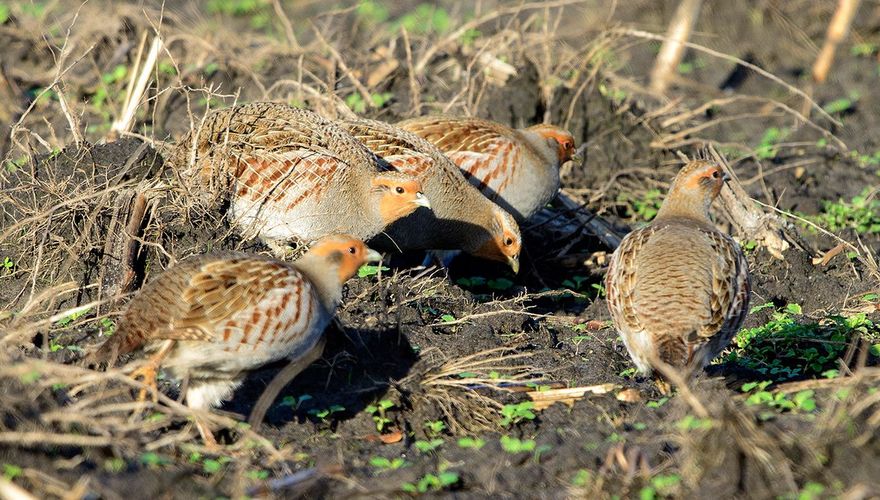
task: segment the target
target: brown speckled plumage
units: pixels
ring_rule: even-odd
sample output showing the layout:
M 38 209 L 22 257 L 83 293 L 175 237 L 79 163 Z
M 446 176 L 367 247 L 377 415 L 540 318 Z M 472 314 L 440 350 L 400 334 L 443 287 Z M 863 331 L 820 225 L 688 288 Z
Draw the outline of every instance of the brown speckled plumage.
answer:
M 153 359 L 152 375 L 160 365 L 176 378 L 188 380 L 186 402 L 192 408 L 205 409 L 217 405 L 237 387 L 248 371 L 270 362 L 282 359 L 313 359 L 321 354 L 323 331 L 331 319 L 340 300 L 343 283 L 366 261 L 379 256 L 352 236 L 328 236 L 318 241 L 304 256 L 290 264 L 260 256 L 241 254 L 221 254 L 200 256 L 186 260 L 162 273 L 145 286 L 132 300 L 121 319 L 117 331 L 94 355 L 94 361 L 113 361 L 117 355 L 143 349 L 149 352 L 160 351 Z
M 561 128 L 550 125 L 537 125 L 524 129 L 514 129 L 496 122 L 477 118 L 434 116 L 428 116 L 401 121 L 398 126 L 419 135 L 435 145 L 459 167 L 472 184 L 479 188 L 483 194 L 500 205 L 520 220 L 527 219 L 555 197 L 560 184 L 559 173 L 560 166 L 574 156 L 574 142 L 570 133 Z
M 395 172 L 347 133 L 329 121 L 311 112 L 282 104 L 265 102 L 242 105 L 210 112 L 196 127 L 196 133 L 184 136 L 169 156 L 169 162 L 176 167 L 189 188 L 203 200 L 216 196 L 230 200 L 229 216 L 235 226 L 247 236 L 259 236 L 265 239 L 310 241 L 328 234 L 343 233 L 366 239 L 378 233 L 388 224 L 411 213 L 419 206 L 429 206 L 421 191 L 421 185 L 411 176 Z
M 654 222 L 628 234 L 611 258 L 606 279 L 607 300 L 614 324 L 641 373 L 651 373 L 654 356 L 677 368 L 701 369 L 725 348 L 741 326 L 748 310 L 750 285 L 747 261 L 740 247 L 733 239 L 717 230 L 709 218 L 709 207 L 723 185 L 723 174 L 718 167 L 703 161 L 693 161 L 681 169 Z
M 374 242 L 385 248 L 407 250 L 462 250 L 473 255 L 508 263 L 517 270 L 521 241 L 519 227 L 511 215 L 481 194 L 462 174 L 456 165 L 431 143 L 412 133 L 383 122 L 362 119 L 342 121 L 338 124 L 399 171 L 416 177 L 422 184 L 425 194 L 432 202 L 432 212 L 420 211 L 389 226 Z

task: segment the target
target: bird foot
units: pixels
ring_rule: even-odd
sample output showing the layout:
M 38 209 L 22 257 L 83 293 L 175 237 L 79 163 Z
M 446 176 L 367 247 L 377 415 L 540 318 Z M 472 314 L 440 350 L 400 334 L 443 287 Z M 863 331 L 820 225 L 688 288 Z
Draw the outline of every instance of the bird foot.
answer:
M 150 392 L 153 404 L 158 401 L 158 389 L 157 380 L 158 366 L 150 360 L 147 364 L 139 367 L 128 376 L 134 380 L 142 379 L 142 383 L 147 386 L 140 389 L 137 400 L 139 402 L 143 402 L 146 400 L 147 392 Z
M 667 396 L 671 394 L 672 390 L 671 384 L 667 381 L 658 377 L 654 382 L 656 387 L 663 396 Z

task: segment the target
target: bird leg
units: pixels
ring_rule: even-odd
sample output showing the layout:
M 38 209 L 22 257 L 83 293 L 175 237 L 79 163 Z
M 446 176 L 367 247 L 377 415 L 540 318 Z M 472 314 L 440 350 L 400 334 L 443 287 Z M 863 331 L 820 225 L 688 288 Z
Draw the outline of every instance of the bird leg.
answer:
M 211 429 L 198 417 L 194 417 L 194 423 L 201 437 L 206 448 L 210 450 L 217 450 L 221 447 L 216 440 Z
M 145 401 L 148 388 L 151 391 L 153 403 L 157 402 L 158 398 L 158 389 L 156 379 L 159 367 L 163 359 L 167 356 L 174 344 L 174 340 L 166 340 L 162 347 L 140 367 L 134 370 L 129 376 L 136 381 L 139 377 L 143 379 L 142 383 L 148 387 L 140 389 L 137 401 L 141 402 Z

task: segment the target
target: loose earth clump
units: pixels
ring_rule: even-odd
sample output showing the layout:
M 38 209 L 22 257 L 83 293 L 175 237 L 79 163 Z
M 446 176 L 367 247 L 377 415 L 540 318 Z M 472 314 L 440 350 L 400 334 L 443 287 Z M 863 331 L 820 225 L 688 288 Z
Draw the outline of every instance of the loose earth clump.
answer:
M 832 80 L 811 95 L 832 119 L 813 111 L 808 125 L 792 119 L 804 102 L 779 84 L 748 70 L 737 85 L 724 85 L 736 65 L 695 49 L 687 54 L 669 104 L 641 90 L 654 58 L 652 45 L 605 25 L 607 16 L 554 5 L 506 11 L 449 39 L 449 34 L 478 14 L 463 7 L 370 10 L 380 2 L 328 14 L 306 5 L 295 15 L 316 20 L 319 35 L 288 29 L 269 1 L 238 10 L 213 1 L 205 12 L 171 1 L 161 24 L 167 48 L 136 117 L 136 133 L 102 142 L 122 105 L 143 32 L 147 52 L 158 10 L 115 5 L 97 26 L 89 3 L 68 39 L 70 54 L 85 54 L 55 86 L 53 52 L 37 35 L 62 43 L 69 23 L 17 5 L 0 25 L 0 38 L 13 69 L 0 72 L 0 91 L 11 93 L 0 119 L 15 126 L 0 144 L 5 159 L 0 181 L 0 479 L 41 497 L 349 496 L 390 498 L 425 493 L 487 497 L 780 497 L 869 496 L 880 491 L 880 392 L 880 279 L 875 258 L 880 242 L 876 213 L 878 125 L 873 59 L 841 48 Z M 207 417 L 224 445 L 219 451 L 202 447 L 175 385 L 165 380 L 156 401 L 134 402 L 138 387 L 120 368 L 97 372 L 79 365 L 85 353 L 110 335 L 130 293 L 178 259 L 215 250 L 268 251 L 260 241 L 242 240 L 227 226 L 224 204 L 196 206 L 163 160 L 169 144 L 198 122 L 207 108 L 255 100 L 282 100 L 334 116 L 361 115 L 388 121 L 431 112 L 471 113 L 519 127 L 545 119 L 566 126 L 586 148 L 586 164 L 563 170 L 564 194 L 590 211 L 574 211 L 557 201 L 525 225 L 521 274 L 462 255 L 447 269 L 417 267 L 423 255 L 398 256 L 350 281 L 323 356 L 283 389 L 258 429 L 244 423 L 261 393 L 283 366 L 268 366 L 254 373 L 222 410 Z M 783 212 L 799 243 L 778 260 L 752 234 L 734 234 L 747 251 L 753 286 L 752 310 L 735 342 L 697 380 L 668 396 L 637 375 L 618 335 L 610 328 L 602 281 L 612 247 L 596 236 L 590 213 L 618 235 L 653 218 L 683 153 L 693 157 L 707 144 L 724 154 L 748 196 Z M 832 6 L 793 1 L 767 10 L 735 4 L 704 10 L 694 42 L 752 62 L 798 87 L 814 56 L 795 39 L 821 41 Z M 620 4 L 612 19 L 662 32 L 671 14 L 644 1 Z M 867 16 L 852 27 L 862 44 L 876 43 L 876 22 Z M 718 209 L 716 220 L 723 230 L 737 227 Z

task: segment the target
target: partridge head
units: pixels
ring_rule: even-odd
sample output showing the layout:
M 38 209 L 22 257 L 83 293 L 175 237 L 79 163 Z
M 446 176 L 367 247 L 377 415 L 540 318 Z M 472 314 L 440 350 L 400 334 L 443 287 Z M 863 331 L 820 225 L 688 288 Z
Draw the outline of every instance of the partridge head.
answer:
M 379 259 L 378 254 L 355 237 L 332 235 L 319 240 L 299 259 L 289 264 L 260 256 L 243 254 L 220 254 L 200 256 L 186 260 L 166 270 L 145 286 L 131 301 L 123 315 L 116 333 L 96 351 L 91 360 L 114 362 L 117 355 L 142 349 L 152 355 L 132 376 L 142 376 L 155 391 L 155 373 L 161 366 L 177 380 L 187 380 L 185 397 L 187 405 L 195 409 L 204 410 L 216 406 L 229 397 L 249 371 L 265 364 L 285 358 L 301 362 L 303 368 L 320 355 L 323 348 L 323 332 L 333 316 L 341 297 L 343 284 L 367 261 Z M 205 439 L 211 441 L 211 434 L 200 424 L 199 429 Z
M 265 102 L 247 104 L 214 111 L 208 114 L 198 128 L 179 141 L 169 159 L 191 191 L 205 199 L 215 198 L 229 201 L 228 216 L 235 228 L 248 237 L 257 236 L 270 242 L 311 241 L 329 234 L 346 233 L 365 240 L 377 234 L 387 225 L 410 214 L 420 207 L 431 207 L 417 178 L 394 171 L 349 134 L 324 118 L 309 111 L 277 103 Z
M 520 230 L 514 218 L 506 211 L 485 197 L 467 181 L 456 165 L 431 143 L 412 133 L 386 123 L 362 119 L 340 121 L 339 125 L 359 140 L 371 151 L 387 162 L 398 172 L 415 177 L 421 184 L 427 197 L 432 200 L 432 212 L 421 211 L 388 226 L 382 234 L 374 238 L 370 243 L 392 250 L 461 250 L 476 256 L 509 264 L 514 271 L 518 271 L 521 242 Z
M 703 368 L 727 346 L 742 324 L 748 310 L 750 285 L 747 261 L 740 247 L 732 238 L 716 229 L 709 216 L 710 205 L 722 189 L 726 176 L 718 166 L 704 161 L 693 161 L 683 167 L 676 177 L 654 221 L 648 226 L 629 233 L 612 255 L 606 278 L 607 299 L 613 322 L 638 369 L 646 374 L 657 368 L 658 361 L 689 372 Z
M 458 165 L 468 179 L 486 196 L 500 205 L 521 221 L 527 219 L 554 198 L 560 186 L 560 168 L 566 161 L 577 159 L 572 134 L 559 127 L 543 124 L 521 129 L 514 129 L 499 123 L 477 118 L 432 116 L 406 120 L 397 124 L 402 128 L 417 134 L 435 145 Z

